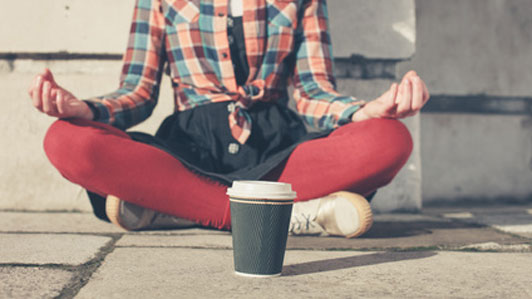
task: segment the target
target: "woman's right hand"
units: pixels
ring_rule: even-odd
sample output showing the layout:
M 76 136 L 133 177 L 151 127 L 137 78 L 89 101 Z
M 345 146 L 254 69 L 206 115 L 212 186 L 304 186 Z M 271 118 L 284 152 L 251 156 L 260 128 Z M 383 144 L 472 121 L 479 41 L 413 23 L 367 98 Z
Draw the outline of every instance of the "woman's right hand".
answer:
M 392 83 L 391 88 L 378 98 L 368 103 L 352 115 L 352 121 L 361 121 L 373 118 L 385 118 L 398 119 L 416 115 L 431 97 L 425 83 L 414 71 L 410 71 L 404 75 L 400 84 Z
M 40 111 L 50 116 L 61 118 L 81 118 L 91 120 L 93 119 L 93 113 L 86 103 L 78 99 L 71 93 L 57 84 L 54 79 L 53 75 L 49 69 L 45 69 L 43 73 L 36 75 L 28 91 L 34 106 Z

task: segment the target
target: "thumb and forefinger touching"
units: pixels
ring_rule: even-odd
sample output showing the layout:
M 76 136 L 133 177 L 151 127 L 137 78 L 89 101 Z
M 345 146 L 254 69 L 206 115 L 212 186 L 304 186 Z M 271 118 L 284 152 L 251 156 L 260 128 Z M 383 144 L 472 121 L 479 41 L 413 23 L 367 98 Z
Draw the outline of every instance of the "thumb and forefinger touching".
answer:
M 430 95 L 426 86 L 422 79 L 414 71 L 410 71 L 405 74 L 400 83 L 394 100 L 395 106 L 395 113 L 394 118 L 402 118 L 414 115 L 420 111 L 421 109 L 429 99 Z
M 35 76 L 28 90 L 28 94 L 32 100 L 32 105 L 42 112 L 51 115 L 57 114 L 56 100 L 58 91 L 61 89 L 58 84 L 57 84 L 51 71 L 46 68 L 43 72 Z

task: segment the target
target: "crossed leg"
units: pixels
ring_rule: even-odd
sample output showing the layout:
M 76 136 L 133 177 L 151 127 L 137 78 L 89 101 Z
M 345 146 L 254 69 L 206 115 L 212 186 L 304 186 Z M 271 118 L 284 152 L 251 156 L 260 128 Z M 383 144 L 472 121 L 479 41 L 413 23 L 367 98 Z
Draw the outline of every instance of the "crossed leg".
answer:
M 227 187 L 192 172 L 169 154 L 155 147 L 134 141 L 123 131 L 108 125 L 86 120 L 57 120 L 47 132 L 44 142 L 44 149 L 50 161 L 66 179 L 100 195 L 112 194 L 122 199 L 144 207 L 194 221 L 204 226 L 225 229 L 230 229 L 229 202 L 226 194 Z M 341 127 L 325 138 L 308 141 L 298 146 L 286 161 L 270 172 L 264 179 L 291 183 L 298 194 L 298 202 L 323 196 L 339 190 L 348 190 L 363 194 L 368 194 L 389 182 L 406 162 L 413 146 L 409 132 L 398 120 L 377 119 L 357 123 L 352 123 Z

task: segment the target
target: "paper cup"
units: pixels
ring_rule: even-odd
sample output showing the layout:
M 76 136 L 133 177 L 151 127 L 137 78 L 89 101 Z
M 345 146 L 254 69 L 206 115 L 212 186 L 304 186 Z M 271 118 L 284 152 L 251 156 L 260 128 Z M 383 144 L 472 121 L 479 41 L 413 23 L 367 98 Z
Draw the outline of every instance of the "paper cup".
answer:
M 231 218 L 235 274 L 251 277 L 265 277 L 280 276 L 282 269 L 293 202 L 297 194 L 291 188 L 291 184 L 273 182 L 257 181 L 235 181 L 227 193 L 230 197 Z

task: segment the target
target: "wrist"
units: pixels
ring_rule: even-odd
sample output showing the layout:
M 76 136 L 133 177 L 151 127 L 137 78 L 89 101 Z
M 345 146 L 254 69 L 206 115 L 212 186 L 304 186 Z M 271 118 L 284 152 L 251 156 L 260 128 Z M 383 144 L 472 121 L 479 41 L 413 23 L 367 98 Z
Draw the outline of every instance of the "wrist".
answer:
M 352 122 L 357 122 L 367 120 L 372 118 L 366 112 L 365 106 L 364 106 L 358 110 L 353 114 L 351 118 Z
M 91 108 L 88 103 L 84 101 L 79 101 L 82 103 L 81 106 L 82 108 L 79 115 L 77 116 L 80 118 L 88 120 L 93 120 L 94 118 L 94 114 Z

